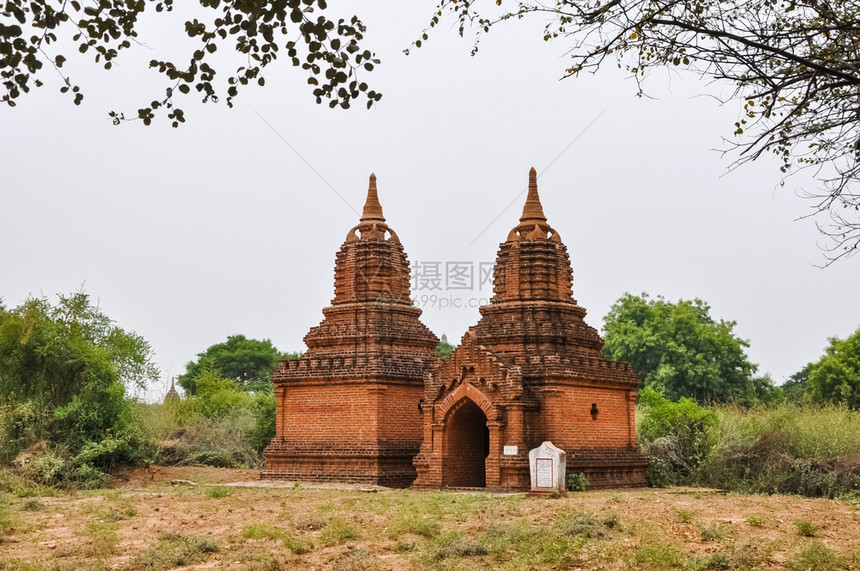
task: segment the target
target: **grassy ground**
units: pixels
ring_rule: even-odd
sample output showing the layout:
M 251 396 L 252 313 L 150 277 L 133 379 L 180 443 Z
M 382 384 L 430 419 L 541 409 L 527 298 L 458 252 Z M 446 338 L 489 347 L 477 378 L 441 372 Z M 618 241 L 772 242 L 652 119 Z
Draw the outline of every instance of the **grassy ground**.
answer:
M 251 569 L 549 569 L 860 569 L 860 510 L 857 505 L 840 501 L 783 496 L 742 496 L 695 489 L 649 489 L 576 493 L 560 499 L 533 499 L 518 495 L 433 492 L 425 493 L 402 490 L 314 489 L 301 486 L 269 487 L 250 481 L 254 472 L 209 469 L 198 473 L 148 472 L 128 475 L 122 487 L 75 493 L 25 487 L 0 497 L 0 569 Z M 180 482 L 172 486 L 169 479 L 194 479 L 198 485 Z M 248 480 L 243 487 L 229 481 Z

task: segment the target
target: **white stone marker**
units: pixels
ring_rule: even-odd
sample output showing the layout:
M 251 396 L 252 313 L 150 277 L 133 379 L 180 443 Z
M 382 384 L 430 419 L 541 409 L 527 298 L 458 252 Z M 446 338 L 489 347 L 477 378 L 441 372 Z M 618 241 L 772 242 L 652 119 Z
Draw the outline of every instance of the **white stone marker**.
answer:
M 555 446 L 550 441 L 546 441 L 540 446 L 531 450 L 529 456 L 531 483 L 531 492 L 536 494 L 557 492 L 562 493 L 566 491 L 566 455 L 565 451 Z

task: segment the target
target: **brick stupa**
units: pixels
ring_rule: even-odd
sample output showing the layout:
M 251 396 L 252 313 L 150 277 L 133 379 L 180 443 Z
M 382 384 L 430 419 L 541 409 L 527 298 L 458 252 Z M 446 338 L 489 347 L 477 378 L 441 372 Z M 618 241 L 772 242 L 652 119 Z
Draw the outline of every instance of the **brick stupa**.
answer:
M 584 322 L 586 311 L 572 297 L 572 272 L 568 253 L 557 232 L 548 224 L 538 195 L 535 169 L 531 169 L 526 203 L 519 223 L 500 246 L 494 271 L 494 294 L 489 305 L 480 308 L 481 320 L 464 335 L 461 343 L 447 360 L 427 371 L 423 408 L 424 435 L 420 454 L 415 459 L 418 475 L 414 488 L 467 487 L 517 491 L 530 489 L 528 451 L 547 440 L 567 452 L 567 474 L 583 472 L 593 488 L 644 485 L 647 462 L 638 449 L 635 430 L 634 407 L 639 380 L 629 365 L 606 360 L 601 353 L 603 343 L 596 330 Z
M 418 320 L 422 310 L 412 306 L 410 291 L 410 270 L 407 257 L 395 232 L 387 225 L 377 196 L 376 177 L 371 175 L 366 203 L 359 224 L 350 230 L 335 259 L 335 299 L 323 310 L 324 320 L 303 338 L 308 349 L 301 360 L 283 361 L 272 375 L 277 403 L 276 435 L 264 452 L 267 462 L 263 478 L 311 481 L 349 481 L 400 487 L 410 486 L 415 477 L 413 459 L 420 447 L 422 431 L 419 403 L 424 394 L 423 374 L 435 360 L 435 348 L 439 340 Z

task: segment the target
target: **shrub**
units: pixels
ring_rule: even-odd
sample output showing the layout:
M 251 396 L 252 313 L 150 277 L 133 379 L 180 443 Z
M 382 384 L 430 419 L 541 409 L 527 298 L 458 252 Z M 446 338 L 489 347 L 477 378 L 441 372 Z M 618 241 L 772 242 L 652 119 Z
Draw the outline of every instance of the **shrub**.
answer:
M 14 521 L 10 509 L 9 503 L 5 494 L 0 494 L 0 543 L 2 543 L 5 535 L 9 531 L 14 527 Z
M 238 468 L 261 467 L 262 461 L 261 452 L 274 435 L 275 407 L 274 394 L 270 391 L 251 393 L 241 390 L 234 381 L 220 378 L 217 374 L 207 372 L 196 379 L 197 393 L 180 400 L 172 400 L 158 404 L 140 404 L 135 409 L 139 429 L 149 446 L 141 451 L 139 461 L 172 465 L 205 464 L 219 467 Z
M 786 404 L 772 407 L 759 407 L 749 410 L 733 407 L 718 408 L 719 426 L 714 432 L 718 444 L 702 466 L 700 483 L 748 493 L 790 493 L 812 496 L 836 497 L 860 486 L 860 414 L 845 407 Z
M 724 523 L 720 522 L 716 522 L 708 526 L 704 526 L 700 528 L 701 537 L 703 542 L 721 541 L 727 537 L 730 533 L 730 527 Z
M 34 512 L 41 511 L 44 507 L 42 503 L 37 499 L 29 499 L 23 503 L 22 508 L 21 506 L 22 511 L 27 511 Z
M 696 558 L 690 563 L 689 568 L 695 571 L 706 570 L 728 570 L 733 568 L 733 564 L 730 558 L 724 554 L 720 553 L 717 553 L 707 557 Z
M 426 518 L 418 519 L 412 521 L 408 527 L 408 532 L 417 535 L 429 538 L 436 536 L 440 530 L 440 525 L 437 521 Z
M 615 528 L 618 524 L 618 516 L 614 513 L 607 514 L 606 516 L 600 517 L 590 514 L 585 513 L 564 517 L 559 521 L 558 526 L 560 532 L 565 535 L 573 536 L 580 535 L 586 538 L 600 538 L 604 536 L 608 530 Z
M 328 525 L 329 521 L 325 515 L 321 514 L 308 514 L 298 517 L 294 522 L 294 527 L 298 530 L 309 530 L 314 531 L 322 529 Z
M 357 548 L 340 555 L 333 559 L 333 564 L 332 568 L 341 571 L 373 571 L 387 569 L 389 568 L 383 565 L 379 558 L 365 549 Z
M 649 564 L 659 568 L 672 567 L 678 566 L 681 561 L 681 555 L 677 549 L 670 545 L 659 544 L 661 545 L 647 545 L 640 548 L 635 552 L 634 558 L 637 562 Z
M 437 548 L 434 555 L 436 559 L 461 558 L 485 555 L 487 552 L 486 548 L 476 542 L 464 539 L 457 539 L 453 541 Z
M 849 498 L 860 488 L 860 411 L 853 411 L 844 406 L 786 403 L 749 409 L 734 405 L 705 409 L 686 399 L 674 404 L 653 391 L 644 389 L 637 413 L 640 443 L 643 453 L 649 458 L 648 479 L 652 486 L 684 484 L 706 485 L 743 493 L 780 493 Z
M 243 529 L 243 536 L 247 539 L 279 539 L 284 535 L 284 531 L 265 523 L 254 523 L 246 525 Z
M 755 514 L 746 514 L 745 518 L 748 524 L 754 527 L 764 527 L 765 520 L 763 516 Z
M 213 541 L 205 538 L 183 535 L 176 533 L 168 532 L 161 535 L 158 540 L 157 544 L 136 558 L 134 568 L 140 568 L 150 571 L 161 571 L 203 562 L 209 554 L 218 551 L 218 545 Z
M 354 527 L 341 518 L 336 517 L 331 519 L 320 537 L 321 542 L 325 545 L 335 545 L 356 537 L 357 533 Z
M 215 486 L 211 487 L 207 487 L 205 492 L 208 497 L 217 499 L 226 497 L 230 496 L 234 492 L 230 488 L 221 486 Z
M 569 491 L 578 492 L 585 491 L 589 485 L 589 482 L 584 473 L 577 473 L 567 475 L 566 488 Z
M 690 399 L 682 398 L 676 403 L 667 399 L 658 392 L 651 389 L 644 389 L 640 395 L 640 415 L 638 426 L 640 444 L 650 461 L 647 476 L 652 485 L 659 487 L 694 482 L 698 474 L 699 467 L 711 451 L 713 444 L 710 431 L 717 423 L 717 416 L 713 411 L 703 408 Z
M 809 547 L 800 552 L 790 561 L 785 565 L 790 569 L 796 571 L 806 571 L 810 570 L 821 571 L 833 571 L 843 568 L 844 562 L 842 558 L 821 543 L 816 541 Z
M 31 473 L 43 483 L 88 484 L 95 478 L 92 471 L 106 471 L 117 463 L 128 460 L 130 451 L 138 445 L 132 426 L 131 402 L 126 396 L 126 386 L 142 387 L 145 381 L 157 378 L 158 372 L 152 361 L 152 352 L 148 343 L 139 336 L 119 328 L 82 292 L 60 297 L 55 306 L 45 298 L 31 298 L 11 311 L 0 306 L 0 459 L 10 460 L 39 442 L 48 452 L 36 461 L 40 464 Z M 31 466 L 22 464 L 21 469 L 31 470 Z
M 820 530 L 821 526 L 806 520 L 799 520 L 794 523 L 800 534 L 807 537 L 814 537 L 819 530 Z

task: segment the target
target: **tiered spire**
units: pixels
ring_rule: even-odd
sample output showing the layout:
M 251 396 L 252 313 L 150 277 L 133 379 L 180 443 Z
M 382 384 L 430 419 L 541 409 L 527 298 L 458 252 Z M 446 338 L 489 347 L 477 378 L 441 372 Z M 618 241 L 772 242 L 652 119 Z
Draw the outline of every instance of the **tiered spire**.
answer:
M 383 346 L 393 355 L 432 357 L 438 340 L 417 318 L 422 312 L 413 306 L 410 287 L 411 277 L 409 262 L 403 247 L 393 229 L 386 223 L 378 193 L 376 175 L 370 174 L 365 204 L 358 224 L 350 230 L 344 243 L 336 255 L 334 274 L 335 295 L 331 306 L 322 310 L 326 318 L 318 327 L 313 328 L 305 338 L 309 356 L 381 354 Z
M 370 174 L 366 201 L 358 225 L 352 228 L 347 235 L 346 242 L 361 241 L 388 241 L 399 244 L 399 239 L 394 231 L 387 225 L 379 199 L 375 174 Z
M 529 173 L 528 193 L 519 224 L 512 229 L 506 241 L 500 245 L 494 270 L 494 294 L 489 304 L 479 308 L 483 318 L 474 328 L 484 346 L 498 354 L 522 356 L 534 353 L 564 355 L 585 353 L 598 358 L 602 344 L 595 330 L 584 323 L 585 309 L 578 305 L 572 295 L 572 270 L 567 250 L 556 231 L 547 222 L 538 193 L 536 172 L 533 167 Z
M 519 224 L 511 230 L 508 236 L 508 242 L 522 240 L 548 240 L 560 243 L 560 238 L 557 233 L 547 222 L 538 193 L 536 169 L 531 168 L 529 172 L 529 181 L 527 198 Z
M 543 222 L 547 221 L 539 198 L 537 184 L 537 175 L 536 170 L 532 167 L 529 172 L 529 181 L 527 198 L 520 221 L 522 224 L 530 221 Z
M 381 205 L 379 201 L 376 182 L 376 175 L 372 172 L 369 178 L 369 184 L 367 197 L 360 222 L 385 222 Z

